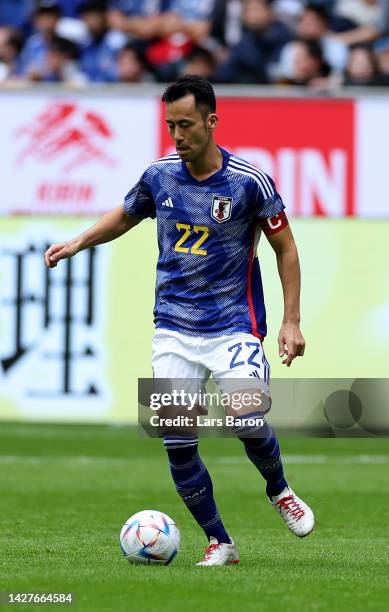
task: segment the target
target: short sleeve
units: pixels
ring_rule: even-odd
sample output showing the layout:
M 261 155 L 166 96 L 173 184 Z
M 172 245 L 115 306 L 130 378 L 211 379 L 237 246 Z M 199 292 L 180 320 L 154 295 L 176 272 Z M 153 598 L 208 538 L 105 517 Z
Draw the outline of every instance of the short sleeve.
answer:
M 257 179 L 257 194 L 255 210 L 255 216 L 260 219 L 267 219 L 275 216 L 282 212 L 285 208 L 285 206 L 280 195 L 277 191 L 273 179 L 263 172 L 261 172 Z
M 152 196 L 150 187 L 148 184 L 146 177 L 146 173 L 144 173 L 140 179 L 125 196 L 123 207 L 125 212 L 129 216 L 134 216 L 142 219 L 149 218 L 155 218 L 156 212 L 155 203 Z

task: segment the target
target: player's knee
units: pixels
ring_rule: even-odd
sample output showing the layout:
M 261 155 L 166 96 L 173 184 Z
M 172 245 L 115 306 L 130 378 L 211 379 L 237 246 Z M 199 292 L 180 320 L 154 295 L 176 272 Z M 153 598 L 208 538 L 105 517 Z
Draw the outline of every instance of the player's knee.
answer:
M 255 439 L 262 438 L 267 436 L 267 424 L 261 412 L 253 412 L 248 414 L 234 417 L 234 420 L 232 429 L 236 437 L 243 441 L 245 439 Z

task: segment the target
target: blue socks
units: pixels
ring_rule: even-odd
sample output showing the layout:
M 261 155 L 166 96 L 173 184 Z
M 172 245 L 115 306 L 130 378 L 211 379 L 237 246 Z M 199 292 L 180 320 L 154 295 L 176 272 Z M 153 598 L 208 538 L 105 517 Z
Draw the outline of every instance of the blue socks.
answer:
M 275 433 L 271 426 L 265 420 L 263 426 L 255 433 L 256 437 L 247 436 L 248 432 L 241 431 L 238 435 L 239 439 L 243 442 L 247 456 L 256 467 L 266 481 L 266 492 L 269 498 L 280 494 L 287 485 L 284 475 L 279 446 Z
M 171 473 L 178 492 L 187 507 L 208 538 L 213 537 L 217 539 L 219 543 L 230 543 L 231 541 L 225 529 L 214 499 L 212 480 L 198 453 L 198 438 L 181 438 L 174 436 L 164 438 L 164 444 L 168 454 Z M 287 485 L 284 475 L 279 446 L 275 433 L 269 424 L 264 421 L 262 427 L 254 432 L 243 426 L 235 432 L 244 445 L 247 456 L 256 467 L 266 481 L 266 492 L 269 498 L 280 494 Z
M 210 476 L 199 455 L 197 449 L 198 443 L 196 438 L 174 439 L 165 438 L 164 442 L 169 458 L 171 473 L 178 492 L 187 507 L 208 538 L 215 537 L 219 543 L 230 543 L 231 541 L 225 529 L 219 514 L 213 495 L 213 486 Z

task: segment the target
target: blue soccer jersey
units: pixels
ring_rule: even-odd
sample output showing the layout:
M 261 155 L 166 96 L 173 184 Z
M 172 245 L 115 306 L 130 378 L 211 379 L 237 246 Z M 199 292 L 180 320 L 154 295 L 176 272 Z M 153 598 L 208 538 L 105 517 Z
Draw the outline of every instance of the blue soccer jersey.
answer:
M 156 284 L 156 300 L 154 312 L 156 327 L 178 331 L 185 334 L 213 337 L 247 331 L 262 339 L 266 334 L 266 316 L 259 263 L 256 254 L 257 246 L 264 221 L 277 217 L 271 224 L 276 230 L 285 226 L 284 206 L 271 178 L 254 166 L 222 149 L 223 164 L 221 169 L 205 180 L 199 181 L 192 177 L 186 165 L 176 153 L 156 161 L 148 167 L 138 182 L 125 197 L 124 210 L 128 215 L 140 218 L 157 217 L 159 253 Z

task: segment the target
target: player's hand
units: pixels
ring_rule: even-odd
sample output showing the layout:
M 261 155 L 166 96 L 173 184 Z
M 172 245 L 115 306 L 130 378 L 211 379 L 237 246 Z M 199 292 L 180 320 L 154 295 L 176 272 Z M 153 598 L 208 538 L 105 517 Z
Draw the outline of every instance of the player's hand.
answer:
M 281 327 L 278 339 L 279 349 L 279 356 L 286 358 L 281 362 L 289 367 L 294 359 L 299 356 L 303 356 L 305 349 L 305 341 L 298 324 L 290 323 L 284 323 Z
M 51 245 L 47 250 L 44 255 L 45 263 L 47 267 L 52 268 L 56 266 L 61 259 L 65 259 L 71 257 L 77 253 L 79 249 L 77 244 L 73 241 L 65 243 L 59 243 Z

